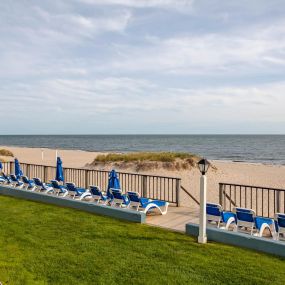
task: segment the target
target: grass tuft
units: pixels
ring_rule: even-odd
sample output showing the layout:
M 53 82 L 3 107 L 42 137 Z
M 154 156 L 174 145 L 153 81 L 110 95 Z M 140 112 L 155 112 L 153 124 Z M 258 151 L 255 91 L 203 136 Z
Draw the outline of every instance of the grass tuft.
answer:
M 104 164 L 111 164 L 113 163 L 115 167 L 124 168 L 135 167 L 136 171 L 143 171 L 161 167 L 170 170 L 179 170 L 188 169 L 192 167 L 196 167 L 198 162 L 200 158 L 199 156 L 191 153 L 177 152 L 135 152 L 131 153 L 112 153 L 104 155 L 98 155 L 95 159 L 89 166 L 96 166 Z
M 117 153 L 112 153 L 104 155 L 98 155 L 94 161 L 107 163 L 110 162 L 142 162 L 146 161 L 165 162 L 173 162 L 177 159 L 185 160 L 188 159 L 194 159 L 198 158 L 198 156 L 190 153 L 174 152 L 136 152 L 132 153 L 125 153 L 121 154 Z
M 6 149 L 0 149 L 0 156 L 5 156 L 14 157 L 14 154 L 10 151 Z

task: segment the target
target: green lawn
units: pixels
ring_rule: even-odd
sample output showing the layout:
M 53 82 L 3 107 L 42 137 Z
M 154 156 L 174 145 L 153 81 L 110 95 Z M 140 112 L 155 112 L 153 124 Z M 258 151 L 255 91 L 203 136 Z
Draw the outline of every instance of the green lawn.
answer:
M 69 209 L 6 197 L 0 196 L 0 281 L 4 284 L 18 285 L 35 284 L 128 284 L 285 284 L 285 260 L 280 258 L 238 248 L 212 243 L 205 245 L 200 245 L 188 236 L 145 225 L 134 224 Z

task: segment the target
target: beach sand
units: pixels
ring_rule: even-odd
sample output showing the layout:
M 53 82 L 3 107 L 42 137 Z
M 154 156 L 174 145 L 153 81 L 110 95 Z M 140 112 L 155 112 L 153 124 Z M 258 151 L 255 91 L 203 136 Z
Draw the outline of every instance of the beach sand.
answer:
M 210 169 L 207 174 L 208 180 L 208 201 L 214 202 L 218 202 L 219 184 L 221 182 L 259 186 L 285 189 L 285 166 L 247 163 L 226 161 L 211 161 L 217 169 Z M 13 152 L 20 162 L 25 163 L 47 165 L 55 165 L 55 150 L 49 149 L 44 149 L 44 159 L 42 160 L 42 148 L 30 148 L 16 147 L 0 146 Z M 138 172 L 145 174 L 178 177 L 182 178 L 182 186 L 188 190 L 191 194 L 199 200 L 199 184 L 200 174 L 198 169 L 185 170 L 181 171 L 172 171 L 160 168 L 160 169 Z M 91 152 L 76 150 L 58 150 L 59 155 L 63 161 L 63 166 L 68 167 L 80 168 L 93 161 L 96 156 L 102 153 L 96 152 Z M 197 205 L 181 190 L 181 205 L 188 207 L 197 207 Z M 135 170 L 130 168 L 128 169 L 124 168 L 123 172 L 135 172 Z M 119 171 L 122 169 L 116 169 Z
M 4 146 L 0 146 L 0 149 L 6 149 L 11 151 L 14 155 L 14 156 L 18 158 L 20 162 L 24 163 L 37 164 L 51 166 L 55 166 L 56 156 L 56 149 L 40 148 L 16 147 Z M 64 165 L 67 167 L 82 168 L 86 163 L 91 163 L 98 154 L 104 154 L 97 152 L 92 152 L 77 150 L 57 150 L 57 154 L 61 157 L 64 162 Z M 5 157 L 0 157 L 6 161 L 13 160 L 13 158 Z M 43 160 L 42 157 L 42 151 L 43 153 Z

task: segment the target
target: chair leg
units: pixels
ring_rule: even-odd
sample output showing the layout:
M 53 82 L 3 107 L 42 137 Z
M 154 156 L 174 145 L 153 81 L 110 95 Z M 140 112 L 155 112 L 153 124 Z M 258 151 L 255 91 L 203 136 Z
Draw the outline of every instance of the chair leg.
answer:
M 251 233 L 249 234 L 253 235 L 253 225 L 251 228 Z

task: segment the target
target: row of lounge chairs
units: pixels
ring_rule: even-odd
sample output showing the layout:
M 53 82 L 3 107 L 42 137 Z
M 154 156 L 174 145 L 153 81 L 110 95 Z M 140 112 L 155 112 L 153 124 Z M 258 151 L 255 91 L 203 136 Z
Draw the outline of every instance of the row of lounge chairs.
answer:
M 285 213 L 276 213 L 274 219 L 257 216 L 254 210 L 245 208 L 241 208 L 237 207 L 233 209 L 233 212 L 228 211 L 224 211 L 221 205 L 212 203 L 207 203 L 206 208 L 207 217 L 208 223 L 212 223 L 216 224 L 218 228 L 222 228 L 228 230 L 232 227 L 235 232 L 244 232 L 249 233 L 256 236 L 262 237 L 266 228 L 270 232 L 272 237 L 276 240 L 280 240 L 281 238 L 285 239 Z
M 124 195 L 121 189 L 110 189 L 110 195 L 108 196 L 97 186 L 89 186 L 89 189 L 77 187 L 73 182 L 66 182 L 63 186 L 56 180 L 51 180 L 49 184 L 44 183 L 38 178 L 29 179 L 27 176 L 21 176 L 21 178 L 17 178 L 16 175 L 12 174 L 8 176 L 4 173 L 0 177 L 0 183 L 24 190 L 33 191 L 64 197 L 69 197 L 73 199 L 92 201 L 98 204 L 107 205 L 114 207 L 126 208 L 147 213 L 151 211 L 156 210 L 163 215 L 167 213 L 169 202 L 158 200 L 153 200 L 148 198 L 140 197 L 139 193 L 130 191 L 125 194 Z

